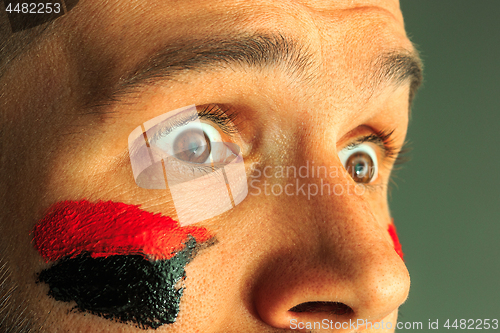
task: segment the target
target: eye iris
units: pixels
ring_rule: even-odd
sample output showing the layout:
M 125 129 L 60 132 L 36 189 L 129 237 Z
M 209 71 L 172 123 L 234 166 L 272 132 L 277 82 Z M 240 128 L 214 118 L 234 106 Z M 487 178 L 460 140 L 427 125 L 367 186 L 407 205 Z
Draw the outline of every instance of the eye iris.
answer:
M 346 169 L 350 174 L 354 181 L 361 183 L 366 183 L 370 182 L 373 177 L 374 173 L 374 163 L 372 159 L 368 154 L 361 152 L 357 152 L 349 157 L 346 163 Z
M 204 163 L 210 155 L 211 149 L 210 140 L 207 136 L 206 133 L 199 130 L 186 130 L 178 136 L 175 140 L 173 144 L 174 156 L 179 159 L 187 162 L 198 163 Z

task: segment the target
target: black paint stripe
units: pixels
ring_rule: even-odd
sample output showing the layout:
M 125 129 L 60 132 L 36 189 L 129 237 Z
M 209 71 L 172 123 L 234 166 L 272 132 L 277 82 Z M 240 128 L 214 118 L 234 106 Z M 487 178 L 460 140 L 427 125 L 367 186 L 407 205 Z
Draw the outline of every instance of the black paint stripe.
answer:
M 38 282 L 43 282 L 49 285 L 49 295 L 59 301 L 69 302 L 75 301 L 77 310 L 88 312 L 105 318 L 133 324 L 142 329 L 157 328 L 165 324 L 174 323 L 178 314 L 183 288 L 176 289 L 175 285 L 186 277 L 184 268 L 190 262 L 196 251 L 196 241 L 191 236 L 184 249 L 168 260 L 151 261 L 139 255 L 116 255 L 103 258 L 93 258 L 87 253 L 73 259 L 66 258 L 60 260 L 49 268 L 42 271 L 38 277 Z

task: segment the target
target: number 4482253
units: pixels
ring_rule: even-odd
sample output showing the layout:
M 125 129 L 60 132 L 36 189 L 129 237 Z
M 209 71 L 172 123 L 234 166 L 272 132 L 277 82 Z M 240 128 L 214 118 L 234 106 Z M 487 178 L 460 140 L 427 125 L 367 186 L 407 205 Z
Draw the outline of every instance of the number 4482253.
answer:
M 499 328 L 498 319 L 460 319 L 455 319 L 450 325 L 450 319 L 448 319 L 443 326 L 448 329 L 484 329 L 486 330 L 491 329 L 495 330 Z
M 34 14 L 46 14 L 55 13 L 57 14 L 61 12 L 61 4 L 59 3 L 18 3 L 13 6 L 13 4 L 9 3 L 6 8 L 6 11 L 10 13 L 15 12 L 15 13 Z

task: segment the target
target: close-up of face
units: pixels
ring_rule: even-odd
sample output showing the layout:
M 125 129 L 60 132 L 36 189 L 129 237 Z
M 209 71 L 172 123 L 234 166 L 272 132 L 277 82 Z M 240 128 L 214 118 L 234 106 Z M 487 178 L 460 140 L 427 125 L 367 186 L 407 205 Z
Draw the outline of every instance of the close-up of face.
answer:
M 422 67 L 418 54 L 407 36 L 398 0 L 208 1 L 80 1 L 63 15 L 33 28 L 5 33 L 12 45 L 26 45 L 4 49 L 0 78 L 0 328 L 7 332 L 241 332 L 395 332 L 399 308 L 408 298 L 410 279 L 388 204 L 389 179 L 404 146 L 413 98 L 422 79 Z M 11 29 L 6 14 L 1 27 Z

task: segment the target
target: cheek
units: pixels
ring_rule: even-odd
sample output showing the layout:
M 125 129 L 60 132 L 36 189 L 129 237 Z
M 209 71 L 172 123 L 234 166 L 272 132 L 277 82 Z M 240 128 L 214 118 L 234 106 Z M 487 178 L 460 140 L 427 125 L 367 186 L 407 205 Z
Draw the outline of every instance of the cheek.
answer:
M 392 221 L 388 228 L 388 231 L 393 241 L 395 250 L 401 258 L 403 261 L 404 259 L 403 260 L 404 253 L 403 255 L 402 247 L 400 243 L 397 235 L 396 228 L 393 223 L 393 219 Z
M 183 282 L 186 277 L 185 268 L 196 254 L 199 244 L 209 245 L 213 238 L 206 228 L 192 226 L 180 227 L 179 223 L 169 217 L 144 211 L 137 206 L 110 201 L 93 203 L 84 200 L 60 202 L 52 206 L 45 216 L 33 229 L 33 239 L 34 247 L 46 261 L 53 264 L 38 274 L 38 282 L 48 284 L 50 296 L 58 301 L 76 303 L 75 309 L 113 320 L 135 325 L 142 329 L 157 328 L 165 324 L 174 323 L 180 310 L 179 306 L 184 289 Z

